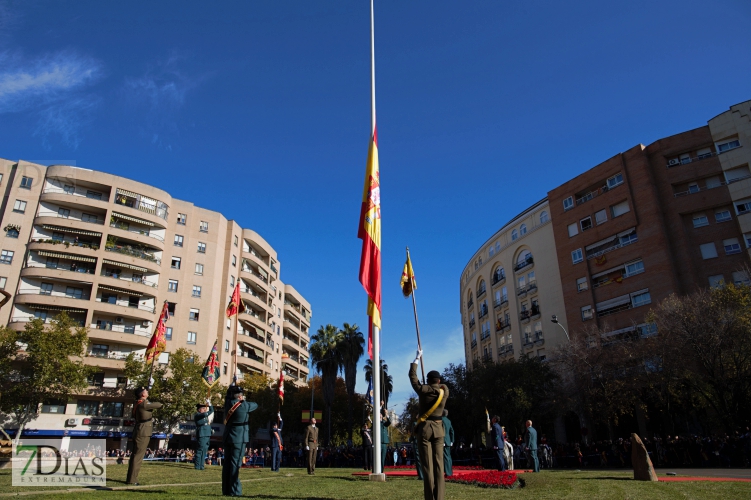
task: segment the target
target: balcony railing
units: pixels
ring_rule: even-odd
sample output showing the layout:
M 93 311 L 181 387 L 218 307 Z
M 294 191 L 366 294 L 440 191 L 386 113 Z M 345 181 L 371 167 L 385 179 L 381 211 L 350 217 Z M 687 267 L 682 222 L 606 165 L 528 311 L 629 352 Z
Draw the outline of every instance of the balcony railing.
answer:
M 468 309 L 473 307 L 474 303 L 471 299 L 467 304 L 467 307 Z
M 140 211 L 154 215 L 167 221 L 168 215 L 168 206 L 161 201 L 155 200 L 155 204 L 151 204 L 151 199 L 145 199 L 139 194 L 119 189 L 118 188 L 115 197 L 115 203 L 119 205 L 125 206 L 136 209 Z
M 481 334 L 481 341 L 486 339 L 490 337 L 490 331 L 483 331 Z
M 128 278 L 120 274 L 115 273 L 106 271 L 102 271 L 101 276 L 109 277 L 115 279 L 128 282 L 140 283 L 149 286 L 153 288 L 158 288 L 158 283 L 154 282 L 141 277 L 135 276 Z
M 711 153 L 707 153 L 700 155 L 695 156 L 697 157 L 692 157 L 680 159 L 676 162 L 670 163 L 667 164 L 667 168 L 671 168 L 708 158 L 718 155 L 714 152 L 709 152 Z
M 480 309 L 480 313 L 479 315 L 480 319 L 481 319 L 488 315 L 488 311 L 487 307 L 484 307 Z
M 534 261 L 533 257 L 529 256 L 525 261 L 517 264 L 514 269 L 517 272 L 529 266 L 533 265 Z
M 473 319 L 469 321 L 469 326 L 470 328 L 474 327 L 476 323 L 474 319 Z
M 477 297 L 478 299 L 483 296 L 486 292 L 486 290 L 487 289 L 483 288 L 477 291 Z
M 544 344 L 544 338 L 542 332 L 535 332 L 534 339 L 535 340 L 533 340 L 536 345 L 540 345 Z
M 523 347 L 526 349 L 529 349 L 533 347 L 534 345 L 533 341 L 532 341 L 531 337 L 524 339 Z
M 492 361 L 492 354 L 490 353 L 484 353 L 482 356 L 482 361 L 484 362 L 488 362 Z
M 597 311 L 597 316 L 602 317 L 624 311 L 632 308 L 632 302 L 628 302 L 619 306 L 601 311 Z
M 506 328 L 510 328 L 510 323 L 505 321 L 498 321 L 496 324 L 496 330 L 497 332 L 505 330 Z
M 498 350 L 499 355 L 506 356 L 510 354 L 513 354 L 514 351 L 512 343 L 508 345 L 499 347 Z
M 471 343 L 471 347 L 474 348 L 477 346 L 477 340 L 472 340 Z
M 508 304 L 508 298 L 504 296 L 500 299 L 496 299 L 494 302 L 494 308 L 498 308 Z
M 17 292 L 18 295 L 43 295 L 57 297 L 61 297 L 73 299 L 84 300 L 90 300 L 90 293 L 70 294 L 64 292 L 48 290 L 38 289 L 22 289 Z
M 161 263 L 161 259 L 155 257 L 154 255 L 132 247 L 130 246 L 123 246 L 116 245 L 112 246 L 105 246 L 105 250 L 108 251 L 122 254 L 156 263 L 160 265 Z
M 491 282 L 492 285 L 495 285 L 505 280 L 506 279 L 505 274 L 501 275 L 500 275 L 496 273 L 496 274 L 493 275 Z
M 578 206 L 597 197 L 598 196 L 607 192 L 612 189 L 606 184 L 599 188 L 582 195 L 576 199 L 576 205 Z M 622 184 L 618 184 L 612 188 L 614 188 Z
M 587 259 L 590 260 L 594 258 L 599 257 L 605 254 L 637 242 L 638 240 L 636 233 L 631 233 L 635 235 L 633 239 L 630 238 L 626 241 L 622 242 L 622 239 L 615 240 L 619 242 L 596 252 L 591 253 L 587 252 Z
M 265 277 L 259 273 L 250 268 L 243 268 L 242 271 L 250 274 L 256 277 L 265 283 L 268 284 L 268 278 Z
M 30 242 L 39 243 L 44 243 L 54 245 L 62 245 L 68 248 L 72 246 L 75 247 L 79 247 L 89 249 L 98 250 L 100 246 L 96 243 L 88 243 L 80 241 L 76 238 L 65 238 L 61 239 L 45 238 L 33 238 Z
M 104 352 L 93 352 L 93 351 L 86 354 L 88 357 L 92 357 L 105 359 L 120 360 L 126 360 L 130 353 L 125 353 L 112 351 Z M 143 359 L 143 356 L 139 354 L 134 354 L 134 359 Z
M 524 322 L 525 321 L 529 321 L 531 315 L 529 310 L 522 310 L 520 313 L 520 320 Z
M 155 308 L 151 306 L 139 304 L 133 304 L 122 301 L 104 300 L 100 297 L 96 297 L 96 301 L 102 303 L 107 303 L 118 306 L 136 309 L 153 313 L 155 312 Z
M 98 220 L 100 219 L 92 220 L 87 220 L 85 221 L 81 219 L 74 219 L 68 215 L 64 215 L 59 213 L 43 213 L 41 212 L 36 215 L 39 217 L 55 217 L 55 216 L 59 218 L 71 220 L 77 222 L 93 224 L 100 225 L 104 225 L 104 220 Z
M 539 317 L 541 313 L 540 314 L 540 309 L 538 305 L 533 304 L 531 308 L 530 315 L 531 319 L 538 319 L 535 317 Z
M 99 201 L 109 201 L 109 195 L 105 193 L 99 193 L 101 196 L 97 196 L 93 193 L 82 193 L 63 189 L 54 187 L 48 187 L 42 191 L 42 194 L 63 194 L 72 196 L 85 198 L 92 199 Z
M 107 320 L 107 321 L 98 323 L 94 322 L 91 326 L 92 329 L 110 331 L 122 333 L 133 334 L 141 336 L 149 336 L 152 334 L 149 330 L 142 327 L 138 328 L 134 325 L 128 325 L 116 323 Z
M 20 322 L 25 323 L 39 318 L 32 316 L 17 316 L 11 318 L 9 322 Z M 71 318 L 73 324 L 81 327 L 85 326 L 85 319 L 79 319 Z M 52 320 L 55 318 L 56 314 L 53 314 L 48 317 L 43 319 L 43 324 L 51 324 Z
M 110 223 L 110 227 L 116 228 L 125 231 L 145 236 L 156 239 L 159 241 L 164 242 L 164 238 L 147 230 L 141 229 L 130 229 L 129 225 L 120 223 Z
M 94 274 L 94 269 L 82 266 L 77 263 L 77 262 L 57 264 L 47 263 L 46 265 L 34 262 L 28 262 L 24 268 L 45 268 L 49 269 L 67 271 L 80 273 L 87 274 Z

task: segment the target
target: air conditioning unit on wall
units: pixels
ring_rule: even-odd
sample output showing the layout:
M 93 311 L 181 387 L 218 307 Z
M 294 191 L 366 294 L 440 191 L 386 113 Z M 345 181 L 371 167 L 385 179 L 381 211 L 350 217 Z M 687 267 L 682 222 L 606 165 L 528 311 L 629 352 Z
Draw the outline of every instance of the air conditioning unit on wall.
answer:
M 123 317 L 116 317 L 115 321 L 117 322 L 115 323 L 123 323 L 124 321 Z
M 76 426 L 78 423 L 77 419 L 73 418 L 70 418 L 66 420 L 65 425 L 68 426 Z
M 680 163 L 680 159 L 676 158 L 669 160 L 668 165 L 668 166 L 672 166 L 679 165 Z

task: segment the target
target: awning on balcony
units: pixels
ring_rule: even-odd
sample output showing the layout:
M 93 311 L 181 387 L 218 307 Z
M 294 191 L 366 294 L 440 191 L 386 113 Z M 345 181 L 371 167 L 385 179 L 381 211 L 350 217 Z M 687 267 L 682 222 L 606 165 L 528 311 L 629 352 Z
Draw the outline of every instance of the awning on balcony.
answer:
M 137 223 L 149 226 L 155 226 L 155 224 L 151 222 L 140 219 L 135 217 L 129 216 L 115 212 L 113 212 L 112 215 L 113 216 L 120 219 L 126 220 Z
M 66 307 L 50 305 L 40 304 L 33 304 L 28 307 L 37 310 L 53 311 L 75 313 L 80 314 L 84 314 L 88 311 L 82 309 L 78 309 Z
M 617 235 L 614 235 L 599 241 L 595 243 L 589 245 L 585 247 L 585 250 L 588 251 L 599 247 L 617 240 Z
M 110 286 L 104 285 L 98 285 L 98 290 L 104 290 L 118 293 L 131 296 L 140 297 L 144 295 L 138 292 Z
M 118 188 L 116 190 L 117 195 L 118 194 L 123 195 L 135 198 L 139 198 L 140 195 L 136 193 L 124 189 Z
M 96 258 L 75 255 L 59 253 L 55 252 L 43 251 L 38 251 L 39 255 L 46 257 L 61 258 L 80 261 L 93 263 L 96 262 Z
M 118 262 L 107 259 L 103 259 L 102 262 L 105 264 L 121 267 L 130 269 L 144 273 L 148 271 L 146 268 L 144 268 L 137 266 Z
M 631 302 L 631 296 L 628 294 L 621 296 L 601 302 L 596 304 L 596 308 L 597 312 L 609 309 L 614 308 L 621 305 L 626 304 Z
M 614 272 L 621 271 L 624 269 L 624 265 L 620 265 L 615 267 L 614 267 L 602 272 L 592 275 L 591 278 L 594 279 L 605 276 Z
M 101 237 L 103 233 L 92 231 L 88 231 L 79 229 L 50 225 L 45 224 L 41 226 L 48 230 L 78 234 L 90 236 Z
M 261 359 L 265 359 L 265 355 L 262 350 L 255 347 L 250 344 L 242 339 L 238 339 L 238 342 L 241 343 L 247 347 L 249 351 L 252 351 L 255 355 L 257 357 Z M 256 360 L 254 360 L 260 362 L 258 363 L 262 363 L 262 361 Z

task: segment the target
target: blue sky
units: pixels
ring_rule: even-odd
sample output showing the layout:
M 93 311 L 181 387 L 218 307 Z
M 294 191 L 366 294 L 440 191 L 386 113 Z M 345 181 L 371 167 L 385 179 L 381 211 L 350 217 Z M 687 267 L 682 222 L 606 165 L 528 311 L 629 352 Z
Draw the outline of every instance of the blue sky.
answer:
M 292 283 L 314 306 L 313 326 L 356 322 L 366 330 L 366 296 L 357 279 L 360 243 L 356 236 L 370 126 L 369 1 L 288 1 L 168 2 L 0 2 L 0 157 L 77 165 L 128 177 L 163 188 L 176 197 L 219 212 L 260 233 L 279 251 L 283 280 Z M 571 2 L 431 1 L 376 0 L 377 105 L 382 187 L 384 357 L 396 382 L 395 404 L 410 395 L 406 373 L 416 345 L 411 307 L 397 288 L 406 244 L 411 248 L 418 282 L 417 300 L 429 369 L 463 361 L 459 306 L 459 276 L 468 259 L 494 231 L 553 187 L 632 146 L 700 126 L 735 103 L 750 99 L 751 3 L 742 0 L 694 1 Z

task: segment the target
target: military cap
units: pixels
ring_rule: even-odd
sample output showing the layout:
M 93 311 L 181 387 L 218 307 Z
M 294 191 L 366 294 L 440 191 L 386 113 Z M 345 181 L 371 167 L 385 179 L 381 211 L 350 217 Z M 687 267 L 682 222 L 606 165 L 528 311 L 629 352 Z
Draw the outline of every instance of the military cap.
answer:
M 140 386 L 134 389 L 134 395 L 136 398 L 140 398 L 142 393 L 146 390 L 147 390 L 147 388 Z
M 210 405 L 203 403 L 200 403 L 196 404 L 196 409 L 199 409 L 204 407 L 208 407 Z
M 440 373 L 437 371 L 433 370 L 429 372 L 428 371 L 427 378 L 428 380 L 433 379 L 440 379 L 441 377 Z
M 229 387 L 228 392 L 230 395 L 239 394 L 243 393 L 244 392 L 242 387 L 235 385 Z

